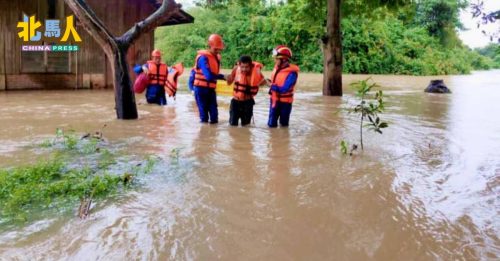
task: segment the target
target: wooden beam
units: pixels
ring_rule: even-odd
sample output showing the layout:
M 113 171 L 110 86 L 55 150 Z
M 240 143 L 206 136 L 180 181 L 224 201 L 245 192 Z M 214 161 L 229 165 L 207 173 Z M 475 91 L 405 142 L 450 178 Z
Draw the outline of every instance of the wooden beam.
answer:
M 133 26 L 126 32 L 122 36 L 118 38 L 118 40 L 129 45 L 132 44 L 142 35 L 152 31 L 156 28 L 160 26 L 167 21 L 173 16 L 181 12 L 181 5 L 176 3 L 174 0 L 164 0 L 159 8 L 152 14 L 148 17 L 142 21 L 137 23 Z
M 75 15 L 80 21 L 81 25 L 85 28 L 98 44 L 102 47 L 104 52 L 109 56 L 112 56 L 117 49 L 118 51 L 118 47 L 115 40 L 112 34 L 87 4 L 85 0 L 65 0 L 65 2 Z
M 2 91 L 6 89 L 5 63 L 5 42 L 6 40 L 4 36 L 0 40 L 0 91 Z M 6 28 L 7 20 L 6 22 L 7 16 L 6 12 L 8 12 L 8 10 L 4 9 L 0 9 L 0 33 L 1 31 L 3 35 L 7 33 Z
M 8 1 L 6 9 L 7 12 L 3 15 L 6 22 L 5 27 L 5 31 L 2 32 L 5 43 L 4 49 L 12 51 L 4 53 L 6 67 L 5 68 L 6 74 L 17 74 L 21 71 L 19 70 L 20 64 L 20 59 L 18 59 L 20 52 L 17 48 L 16 40 L 17 34 L 15 25 L 19 20 L 21 16 L 18 12 L 22 12 L 20 8 L 20 2 L 16 1 Z
M 6 89 L 6 79 L 5 75 L 0 75 L 0 91 L 5 91 Z
M 50 74 L 50 77 L 47 77 L 47 74 L 17 74 L 15 75 L 7 75 L 7 79 L 9 83 L 8 90 L 35 89 L 41 90 L 44 89 L 69 89 L 74 88 L 74 74 Z

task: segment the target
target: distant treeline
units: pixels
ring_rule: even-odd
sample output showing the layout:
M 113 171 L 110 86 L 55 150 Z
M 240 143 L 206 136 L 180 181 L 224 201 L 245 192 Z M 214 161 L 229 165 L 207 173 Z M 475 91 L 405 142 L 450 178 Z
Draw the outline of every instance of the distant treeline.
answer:
M 450 74 L 464 74 L 474 70 L 481 70 L 500 67 L 499 45 L 493 45 L 478 51 L 465 47 L 458 38 L 456 31 L 461 25 L 458 19 L 459 11 L 467 6 L 465 1 L 447 0 L 411 1 L 401 1 L 397 4 L 364 4 L 365 1 L 345 0 L 342 9 L 343 13 L 342 24 L 344 60 L 343 71 L 348 73 L 425 75 Z M 188 67 L 192 66 L 196 51 L 206 47 L 207 36 L 212 33 L 220 33 L 224 38 L 226 48 L 223 53 L 222 66 L 230 69 L 241 54 L 251 55 L 254 60 L 262 61 L 268 70 L 272 69 L 271 51 L 277 44 L 288 44 L 294 52 L 294 62 L 298 64 L 303 71 L 323 72 L 323 55 L 321 49 L 321 39 L 325 32 L 326 18 L 326 8 L 320 4 L 326 1 L 316 1 L 297 0 L 286 3 L 272 4 L 261 1 L 224 1 L 212 6 L 205 4 L 188 10 L 195 18 L 194 24 L 165 27 L 156 30 L 155 46 L 163 51 L 165 60 L 170 63 L 182 62 Z

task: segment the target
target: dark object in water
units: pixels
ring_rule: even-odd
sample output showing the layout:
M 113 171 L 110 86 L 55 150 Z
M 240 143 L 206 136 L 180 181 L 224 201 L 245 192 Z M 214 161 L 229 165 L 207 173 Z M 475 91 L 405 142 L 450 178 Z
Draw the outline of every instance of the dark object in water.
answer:
M 134 179 L 134 175 L 130 173 L 124 173 L 122 177 L 122 178 L 124 185 L 128 185 L 128 184 L 132 183 L 133 179 Z
M 431 80 L 430 84 L 429 84 L 425 90 L 425 92 L 430 93 L 451 93 L 451 92 L 447 86 L 445 85 L 443 80 Z
M 81 198 L 81 202 L 80 206 L 78 210 L 78 215 L 81 219 L 85 219 L 89 214 L 92 201 L 92 198 L 90 197 L 83 197 L 85 198 Z
M 352 153 L 358 149 L 358 145 L 354 144 L 353 144 L 350 151 L 349 155 L 351 156 L 355 155 Z
M 106 124 L 104 124 L 100 131 L 96 131 L 95 134 L 88 133 L 84 134 L 81 138 L 81 140 L 86 139 L 95 139 L 101 141 L 105 141 L 104 137 L 103 139 L 103 134 L 102 130 L 108 125 Z

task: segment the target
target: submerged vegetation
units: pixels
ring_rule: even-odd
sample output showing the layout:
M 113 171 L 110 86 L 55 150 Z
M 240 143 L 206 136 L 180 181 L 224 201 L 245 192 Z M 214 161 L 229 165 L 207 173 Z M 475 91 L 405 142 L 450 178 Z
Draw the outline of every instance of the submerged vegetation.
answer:
M 93 135 L 87 134 L 79 138 L 74 131 L 66 131 L 58 129 L 54 138 L 45 140 L 39 145 L 44 149 L 48 149 L 54 154 L 47 159 L 37 162 L 31 165 L 21 166 L 0 170 L 0 224 L 12 222 L 24 222 L 36 219 L 33 215 L 38 215 L 45 210 L 66 211 L 74 210 L 80 201 L 89 203 L 85 208 L 89 209 L 92 199 L 102 199 L 129 187 L 134 184 L 137 176 L 150 173 L 158 162 L 158 158 L 151 156 L 141 161 L 121 160 L 121 156 L 116 151 L 112 151 L 99 132 Z
M 32 211 L 37 211 L 49 208 L 61 208 L 65 206 L 69 203 L 74 203 L 81 199 L 90 195 L 94 197 L 101 197 L 115 191 L 123 180 L 123 176 L 107 174 L 96 174 L 95 170 L 87 167 L 79 168 L 70 168 L 58 159 L 55 159 L 43 162 L 40 162 L 30 166 L 26 166 L 0 171 L 0 201 L 1 217 L 4 219 L 27 220 Z

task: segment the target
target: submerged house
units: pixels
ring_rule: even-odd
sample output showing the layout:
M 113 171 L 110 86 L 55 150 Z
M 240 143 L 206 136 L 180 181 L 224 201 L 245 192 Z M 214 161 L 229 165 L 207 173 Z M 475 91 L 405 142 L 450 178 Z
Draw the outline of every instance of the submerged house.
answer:
M 94 40 L 76 21 L 76 30 L 83 41 L 79 43 L 68 43 L 78 45 L 80 50 L 73 52 L 21 51 L 22 46 L 27 44 L 18 35 L 17 23 L 23 20 L 23 13 L 29 16 L 36 15 L 36 19 L 42 22 L 48 19 L 59 19 L 62 23 L 72 12 L 65 4 L 63 0 L 27 0 L 20 1 L 0 0 L 0 90 L 33 89 L 86 89 L 113 88 L 113 78 L 109 61 L 99 45 Z M 87 3 L 115 37 L 121 35 L 132 26 L 150 15 L 159 7 L 161 0 L 86 0 Z M 131 68 L 136 63 L 141 63 L 148 60 L 151 52 L 154 48 L 154 32 L 142 36 L 129 50 L 127 59 Z M 182 11 L 161 26 L 192 23 L 195 19 L 186 12 Z

